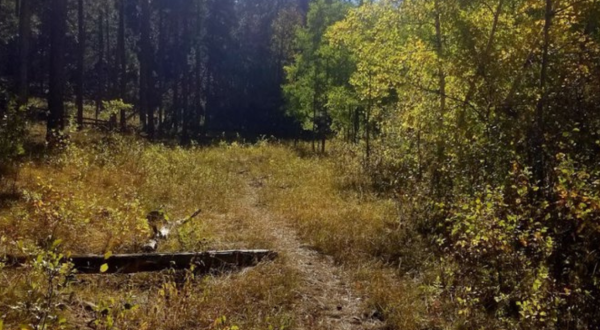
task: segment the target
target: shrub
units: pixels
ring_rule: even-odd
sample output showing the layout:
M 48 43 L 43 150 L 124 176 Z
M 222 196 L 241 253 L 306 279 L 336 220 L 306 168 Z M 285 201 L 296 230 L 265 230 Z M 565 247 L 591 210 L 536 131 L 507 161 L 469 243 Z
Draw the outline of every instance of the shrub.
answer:
M 600 307 L 594 298 L 600 291 L 600 277 L 596 271 L 598 259 L 594 245 L 600 238 L 600 197 L 598 191 L 598 173 L 591 173 L 562 154 L 557 157 L 559 162 L 555 173 L 557 180 L 549 191 L 542 194 L 537 186 L 531 184 L 531 172 L 515 163 L 506 186 L 487 187 L 473 196 L 464 196 L 451 208 L 447 235 L 440 240 L 452 257 L 463 265 L 457 273 L 451 290 L 459 305 L 459 314 L 470 315 L 481 313 L 492 313 L 507 326 L 539 329 L 569 326 L 581 329 L 600 325 L 594 314 Z M 473 316 L 471 322 L 479 319 Z
M 0 171 L 3 171 L 2 167 L 12 163 L 17 157 L 22 155 L 24 152 L 23 144 L 26 133 L 26 124 L 24 112 L 16 108 L 14 104 L 10 104 L 5 112 L 0 112 Z

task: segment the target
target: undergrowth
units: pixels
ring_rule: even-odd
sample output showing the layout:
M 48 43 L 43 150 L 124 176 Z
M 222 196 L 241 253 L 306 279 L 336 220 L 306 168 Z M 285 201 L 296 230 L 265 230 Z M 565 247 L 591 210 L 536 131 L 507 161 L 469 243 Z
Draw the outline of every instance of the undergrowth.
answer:
M 163 210 L 171 221 L 188 217 L 200 208 L 200 216 L 182 226 L 165 242 L 159 245 L 159 252 L 246 248 L 273 248 L 269 238 L 251 226 L 251 220 L 240 202 L 247 158 L 261 152 L 259 148 L 228 145 L 205 148 L 183 148 L 149 143 L 133 137 L 84 131 L 72 134 L 61 149 L 27 158 L 18 165 L 18 175 L 11 178 L 18 198 L 3 201 L 0 211 L 0 254 L 33 255 L 33 260 L 24 267 L 17 269 L 0 268 L 0 319 L 5 329 L 62 329 L 87 328 L 106 329 L 287 329 L 293 326 L 296 317 L 291 311 L 297 279 L 295 271 L 279 261 L 259 266 L 237 274 L 202 277 L 189 272 L 164 272 L 148 274 L 98 276 L 74 274 L 67 264 L 60 264 L 61 257 L 84 253 L 111 254 L 141 252 L 141 247 L 152 234 L 145 217 L 153 210 Z
M 75 253 L 107 253 L 138 252 L 151 233 L 145 218 L 149 211 L 163 210 L 171 221 L 184 218 L 201 208 L 200 216 L 181 227 L 160 248 L 160 252 L 247 248 L 275 248 L 271 237 L 255 225 L 257 213 L 247 211 L 248 188 L 256 190 L 259 206 L 275 217 L 287 220 L 311 247 L 329 256 L 352 277 L 351 287 L 365 299 L 365 316 L 382 320 L 391 329 L 546 328 L 563 317 L 593 316 L 590 302 L 597 287 L 576 287 L 596 277 L 585 277 L 594 266 L 594 256 L 583 253 L 594 249 L 572 243 L 593 241 L 598 202 L 594 190 L 598 174 L 582 169 L 564 156 L 558 171 L 554 205 L 529 203 L 537 188 L 528 184 L 528 171 L 515 163 L 509 178 L 513 184 L 505 187 L 488 187 L 475 194 L 456 195 L 451 205 L 427 200 L 427 193 L 416 188 L 401 190 L 380 189 L 361 161 L 361 153 L 353 146 L 334 142 L 328 155 L 313 155 L 301 146 L 295 148 L 282 143 L 262 141 L 255 144 L 223 143 L 209 147 L 181 147 L 152 144 L 133 137 L 85 132 L 73 134 L 62 150 L 31 157 L 20 163 L 13 184 L 19 198 L 4 201 L 0 210 L 1 253 L 36 255 L 30 264 L 20 270 L 3 269 L 0 278 L 0 315 L 7 329 L 22 326 L 36 329 L 92 327 L 98 329 L 293 329 L 301 316 L 294 313 L 302 281 L 287 257 L 240 273 L 203 277 L 192 272 L 99 276 L 73 274 L 68 266 L 57 263 L 60 257 Z M 552 263 L 559 259 L 558 250 L 571 253 L 562 265 L 584 258 L 560 279 L 553 277 Z M 561 240 L 555 228 L 572 232 L 572 240 Z M 556 314 L 567 305 L 571 314 Z

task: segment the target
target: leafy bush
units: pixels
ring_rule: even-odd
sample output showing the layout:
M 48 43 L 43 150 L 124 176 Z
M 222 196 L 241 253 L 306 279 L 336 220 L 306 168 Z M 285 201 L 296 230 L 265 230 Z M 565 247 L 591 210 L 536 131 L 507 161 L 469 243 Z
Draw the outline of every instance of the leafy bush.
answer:
M 460 306 L 460 314 L 494 313 L 506 326 L 520 326 L 524 328 L 562 328 L 568 325 L 583 328 L 600 325 L 594 313 L 600 306 L 594 298 L 600 291 L 600 276 L 597 271 L 598 256 L 594 245 L 600 238 L 600 202 L 598 173 L 590 173 L 562 154 L 557 157 L 559 162 L 556 172 L 557 181 L 551 190 L 544 194 L 535 186 L 531 184 L 531 172 L 515 163 L 507 186 L 487 187 L 473 196 L 463 196 L 460 201 L 451 207 L 447 236 L 440 240 L 448 252 L 464 266 L 457 273 L 452 291 Z
M 10 104 L 4 113 L 0 112 L 0 171 L 2 170 L 2 166 L 13 162 L 16 158 L 24 153 L 23 145 L 26 132 L 26 122 L 24 112 L 16 108 L 14 104 Z

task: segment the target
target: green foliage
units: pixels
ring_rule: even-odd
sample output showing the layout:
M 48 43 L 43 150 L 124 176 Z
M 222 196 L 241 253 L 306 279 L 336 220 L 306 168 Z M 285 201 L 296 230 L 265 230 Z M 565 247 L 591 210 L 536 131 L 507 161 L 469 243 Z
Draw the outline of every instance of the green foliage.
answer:
M 592 242 L 598 240 L 598 136 L 600 131 L 599 68 L 598 18 L 591 18 L 600 8 L 596 1 L 561 1 L 497 0 L 493 1 L 383 0 L 348 9 L 345 18 L 324 29 L 314 29 L 313 33 L 324 32 L 322 36 L 297 38 L 310 46 L 313 39 L 321 42 L 320 48 L 302 46 L 295 64 L 287 68 L 290 83 L 284 87 L 290 98 L 289 109 L 310 120 L 310 104 L 315 98 L 314 80 L 323 79 L 312 63 L 334 58 L 350 59 L 351 65 L 335 67 L 343 72 L 341 80 L 335 83 L 320 83 L 318 103 L 327 104 L 328 109 L 358 108 L 363 110 L 366 151 L 369 161 L 363 163 L 374 185 L 382 191 L 393 193 L 400 203 L 408 203 L 414 212 L 412 221 L 424 239 L 441 243 L 436 247 L 443 267 L 454 269 L 440 285 L 439 296 L 447 298 L 457 315 L 446 318 L 449 323 L 466 323 L 470 329 L 485 327 L 491 321 L 500 328 L 591 328 L 599 325 L 592 311 L 600 307 L 592 297 L 598 295 L 597 254 Z M 331 111 L 339 120 L 333 127 L 339 135 L 346 135 L 350 117 Z
M 133 109 L 133 105 L 125 103 L 122 99 L 115 99 L 117 100 L 104 101 L 102 102 L 104 111 L 112 116 L 116 116 L 122 111 L 130 111 Z
M 356 101 L 353 101 L 351 87 L 348 82 L 354 64 L 348 53 L 340 49 L 335 50 L 324 40 L 324 33 L 329 26 L 342 19 L 349 8 L 349 4 L 341 0 L 331 1 L 320 0 L 311 3 L 307 18 L 306 26 L 298 29 L 295 42 L 302 53 L 297 55 L 293 64 L 285 67 L 287 81 L 283 88 L 286 97 L 288 115 L 292 116 L 308 130 L 312 130 L 320 136 L 327 135 L 330 129 L 332 117 L 336 126 L 341 127 L 349 125 L 348 120 L 348 112 L 356 109 Z
M 26 134 L 26 125 L 25 114 L 23 110 L 16 109 L 15 104 L 10 104 L 4 113 L 0 110 L 0 164 L 6 164 L 12 162 L 19 156 L 24 155 L 24 145 Z
M 469 267 L 461 270 L 457 275 L 460 279 L 454 289 L 461 305 L 461 313 L 465 314 L 484 307 L 494 310 L 499 319 L 505 321 L 507 326 L 514 326 L 516 313 L 520 315 L 519 325 L 525 328 L 546 328 L 566 322 L 593 322 L 592 310 L 596 304 L 593 297 L 599 289 L 600 277 L 594 271 L 596 260 L 591 254 L 594 242 L 600 238 L 600 232 L 596 222 L 599 216 L 598 173 L 591 173 L 562 155 L 558 155 L 560 164 L 557 168 L 558 183 L 547 200 L 534 198 L 539 191 L 539 187 L 531 185 L 531 173 L 515 164 L 511 173 L 508 187 L 488 187 L 472 197 L 464 196 L 450 209 L 449 226 L 449 235 L 442 245 L 458 260 Z
M 71 292 L 70 285 L 70 278 L 73 274 L 72 265 L 64 262 L 65 255 L 59 252 L 61 241 L 57 240 L 52 242 L 46 249 L 37 251 L 34 259 L 27 267 L 27 279 L 12 284 L 16 286 L 23 286 L 23 295 L 10 306 L 10 311 L 4 317 L 20 320 L 20 329 L 67 329 L 68 325 L 63 310 L 65 300 L 69 298 Z

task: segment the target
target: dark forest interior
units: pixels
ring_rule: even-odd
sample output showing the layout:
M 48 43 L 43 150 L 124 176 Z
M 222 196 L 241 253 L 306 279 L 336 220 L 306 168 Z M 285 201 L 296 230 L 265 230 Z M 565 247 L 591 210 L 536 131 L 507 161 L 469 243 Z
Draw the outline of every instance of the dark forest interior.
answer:
M 251 137 L 262 135 L 292 136 L 298 132 L 297 124 L 285 114 L 281 87 L 285 78 L 283 67 L 293 60 L 295 30 L 305 19 L 309 1 L 165 1 L 53 1 L 20 0 L 3 2 L 0 8 L 2 31 L 0 76 L 4 92 L 11 91 L 23 105 L 29 96 L 48 100 L 48 126 L 49 130 L 64 129 L 66 121 L 73 120 L 72 125 L 84 126 L 85 118 L 97 120 L 100 115 L 115 109 L 107 109 L 103 102 L 119 100 L 136 106 L 110 115 L 113 124 L 123 129 L 135 118 L 135 124 L 139 120 L 142 130 L 150 137 L 171 136 L 187 141 L 226 132 Z M 75 103 L 75 109 L 69 108 L 65 111 L 65 102 Z M 96 108 L 90 114 L 84 110 L 85 106 Z

